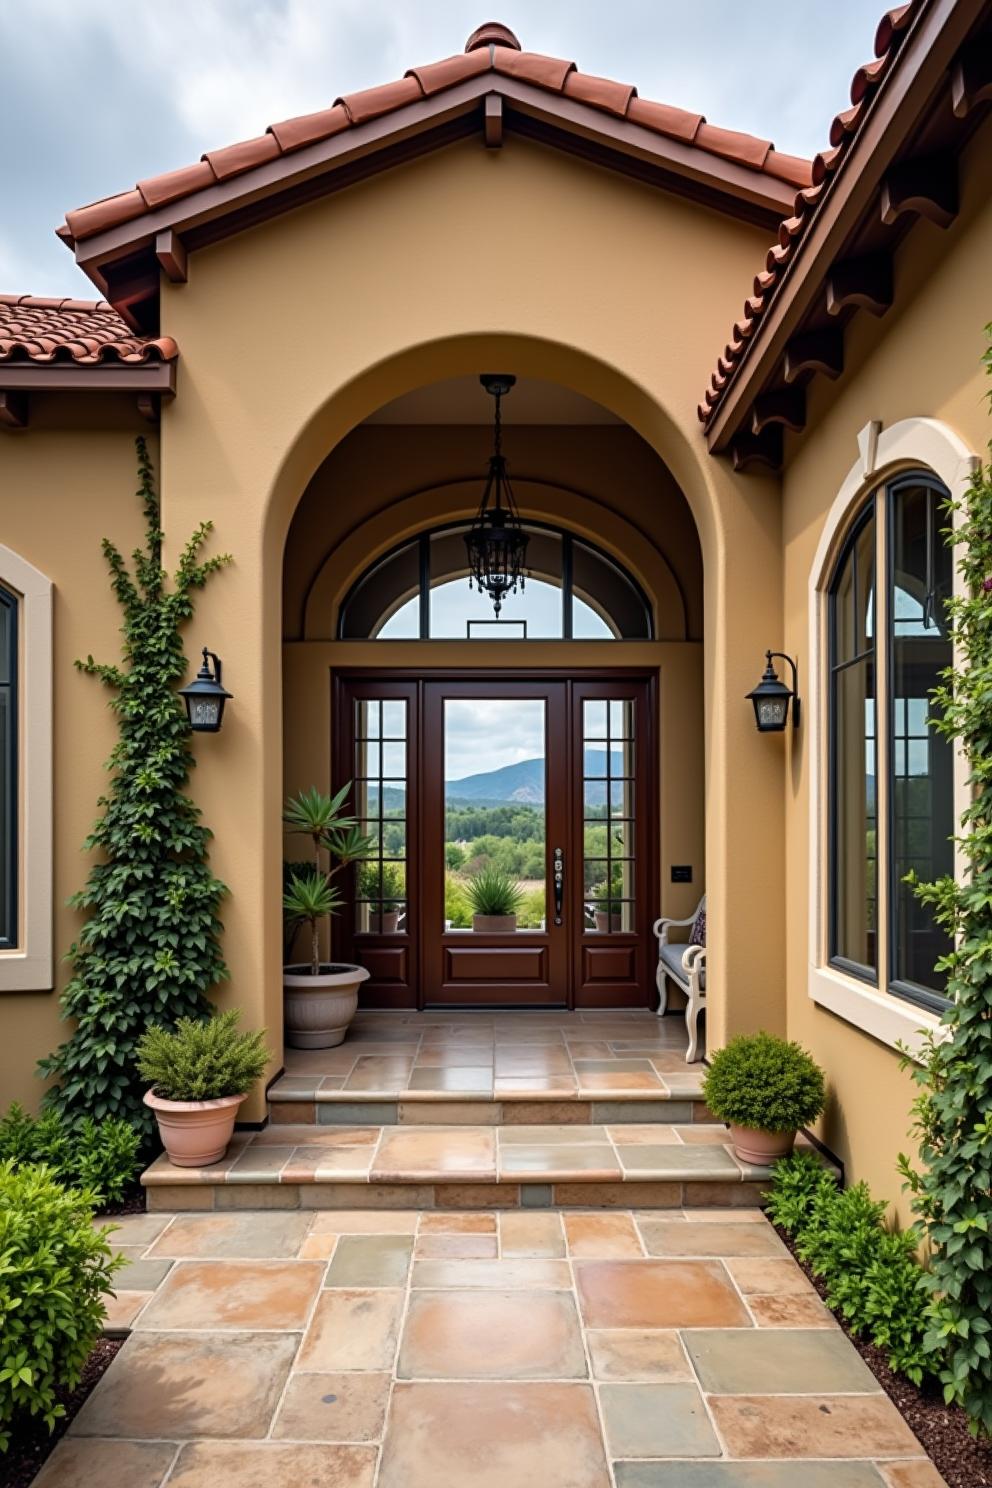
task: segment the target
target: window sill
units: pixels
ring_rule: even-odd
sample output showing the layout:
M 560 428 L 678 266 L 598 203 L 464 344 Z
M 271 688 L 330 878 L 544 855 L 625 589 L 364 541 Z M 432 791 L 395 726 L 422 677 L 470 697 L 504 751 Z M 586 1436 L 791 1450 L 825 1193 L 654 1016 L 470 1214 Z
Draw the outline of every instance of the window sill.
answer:
M 937 1033 L 941 1026 L 939 1015 L 885 993 L 831 967 L 811 967 L 809 971 L 808 991 L 812 1001 L 889 1047 L 897 1050 L 904 1045 L 915 1057 L 919 1058 L 925 1032 Z

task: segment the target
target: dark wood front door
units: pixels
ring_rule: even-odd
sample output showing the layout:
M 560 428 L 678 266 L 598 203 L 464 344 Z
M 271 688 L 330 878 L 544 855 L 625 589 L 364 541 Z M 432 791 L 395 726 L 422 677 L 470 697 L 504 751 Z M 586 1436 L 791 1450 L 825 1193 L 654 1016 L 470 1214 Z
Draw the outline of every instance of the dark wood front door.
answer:
M 654 987 L 650 932 L 656 904 L 657 808 L 653 683 L 649 678 L 615 672 L 610 676 L 459 674 L 338 676 L 335 691 L 334 783 L 353 780 L 353 807 L 375 844 L 373 858 L 348 874 L 347 903 L 336 927 L 336 953 L 364 964 L 371 973 L 362 1001 L 379 1006 L 640 1006 L 650 1004 Z M 481 926 L 472 916 L 466 893 L 473 873 L 493 862 L 507 865 L 523 891 L 515 930 Z

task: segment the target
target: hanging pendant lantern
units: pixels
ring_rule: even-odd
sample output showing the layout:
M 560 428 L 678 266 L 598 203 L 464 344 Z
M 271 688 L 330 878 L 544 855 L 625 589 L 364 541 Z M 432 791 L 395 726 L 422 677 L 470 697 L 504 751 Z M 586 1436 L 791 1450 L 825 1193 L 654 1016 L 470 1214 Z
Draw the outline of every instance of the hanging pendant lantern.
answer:
M 481 385 L 495 398 L 494 449 L 489 462 L 489 471 L 479 510 L 465 539 L 470 569 L 469 583 L 490 596 L 498 620 L 505 596 L 525 587 L 525 562 L 529 538 L 522 526 L 508 477 L 506 463 L 501 451 L 501 399 L 514 385 L 516 378 L 510 374 L 483 374 L 480 378 Z

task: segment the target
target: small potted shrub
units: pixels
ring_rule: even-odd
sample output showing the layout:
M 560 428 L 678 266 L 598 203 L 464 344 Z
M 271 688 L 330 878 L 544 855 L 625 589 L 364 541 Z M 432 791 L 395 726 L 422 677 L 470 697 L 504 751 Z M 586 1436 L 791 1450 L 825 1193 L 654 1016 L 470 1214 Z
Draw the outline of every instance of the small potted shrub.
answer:
M 358 898 L 369 903 L 369 930 L 373 933 L 393 934 L 398 932 L 405 899 L 405 887 L 402 869 L 398 863 L 373 860 L 360 865 L 358 872 Z
M 265 1070 L 268 1061 L 263 1032 L 238 1032 L 239 1011 L 231 1010 L 203 1021 L 181 1018 L 172 1030 L 154 1024 L 140 1039 L 137 1052 L 138 1069 L 143 1079 L 151 1082 L 143 1100 L 156 1116 L 161 1140 L 172 1163 L 184 1167 L 208 1166 L 221 1160 L 231 1140 L 238 1108 Z
M 522 900 L 522 891 L 516 880 L 503 869 L 495 866 L 482 869 L 467 880 L 466 891 L 472 912 L 472 927 L 475 932 L 515 932 L 517 925 L 517 910 Z
M 290 872 L 283 899 L 284 916 L 309 928 L 309 962 L 286 964 L 283 976 L 286 1043 L 293 1047 L 330 1048 L 343 1042 L 358 1005 L 358 988 L 369 976 L 367 969 L 352 963 L 322 962 L 320 948 L 320 925 L 335 913 L 343 902 L 333 878 L 350 864 L 366 859 L 375 848 L 374 839 L 361 833 L 355 819 L 345 813 L 344 804 L 351 787 L 350 783 L 332 797 L 311 789 L 286 802 L 283 819 L 288 832 L 309 837 L 313 848 L 313 865 L 304 872 Z
M 609 883 L 603 882 L 594 886 L 589 892 L 592 905 L 592 915 L 596 932 L 620 931 L 622 924 L 622 881 L 619 873 L 614 873 Z
M 824 1073 L 799 1044 L 762 1032 L 749 1036 L 740 1035 L 714 1054 L 703 1084 L 704 1101 L 716 1117 L 729 1125 L 735 1151 L 742 1160 L 764 1166 L 792 1151 L 797 1129 L 819 1117 L 825 1105 Z

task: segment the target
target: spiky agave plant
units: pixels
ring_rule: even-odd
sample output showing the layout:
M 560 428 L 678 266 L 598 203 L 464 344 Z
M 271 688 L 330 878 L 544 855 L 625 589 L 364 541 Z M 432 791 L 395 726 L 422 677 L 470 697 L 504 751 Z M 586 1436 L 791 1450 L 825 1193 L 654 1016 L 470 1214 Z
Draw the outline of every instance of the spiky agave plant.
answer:
M 362 833 L 355 818 L 347 814 L 344 806 L 352 786 L 350 782 L 331 797 L 313 787 L 286 801 L 283 818 L 287 833 L 310 837 L 315 863 L 306 872 L 290 872 L 283 899 L 284 913 L 296 923 L 309 925 L 311 959 L 310 972 L 316 978 L 320 973 L 320 925 L 339 909 L 343 901 L 334 877 L 352 863 L 368 857 L 375 847 L 375 839 Z

